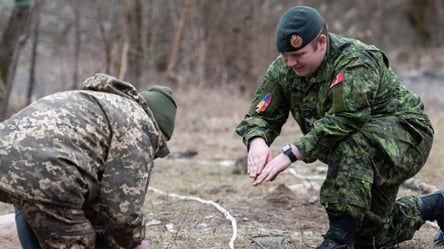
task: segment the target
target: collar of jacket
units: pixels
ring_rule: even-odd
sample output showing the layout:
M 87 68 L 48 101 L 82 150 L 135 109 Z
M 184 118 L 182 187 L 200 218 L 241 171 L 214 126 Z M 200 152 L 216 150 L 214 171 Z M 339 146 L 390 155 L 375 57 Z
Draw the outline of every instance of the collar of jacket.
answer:
M 337 35 L 328 32 L 328 37 L 327 50 L 323 60 L 321 64 L 318 68 L 315 73 L 310 79 L 308 83 L 311 84 L 318 84 L 323 83 L 330 84 L 331 80 L 336 76 L 336 71 L 335 62 L 340 53 L 339 44 L 340 46 L 340 41 Z
M 166 139 L 163 135 L 156 121 L 152 112 L 148 106 L 146 102 L 141 95 L 139 95 L 135 87 L 130 83 L 116 78 L 110 75 L 102 73 L 98 73 L 93 76 L 86 79 L 82 84 L 83 90 L 87 90 L 105 92 L 119 95 L 128 98 L 132 99 L 142 106 L 142 107 L 148 115 L 155 127 L 158 132 L 159 130 L 159 135 L 155 137 L 150 133 L 148 133 L 154 146 L 157 143 L 156 157 L 164 157 L 169 154 Z

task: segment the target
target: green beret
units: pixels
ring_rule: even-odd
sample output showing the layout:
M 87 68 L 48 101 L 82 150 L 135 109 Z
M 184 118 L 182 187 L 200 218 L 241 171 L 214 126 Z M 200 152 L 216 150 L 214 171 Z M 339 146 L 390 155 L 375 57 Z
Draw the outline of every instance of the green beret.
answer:
M 159 127 L 168 140 L 172 137 L 175 125 L 176 110 L 177 110 L 176 102 L 172 92 L 171 88 L 163 86 L 154 86 L 149 89 L 139 93 L 144 99 L 148 105 L 154 116 Z
M 276 32 L 276 47 L 279 52 L 287 52 L 299 50 L 312 41 L 319 33 L 324 24 L 324 20 L 320 14 L 316 9 L 306 6 L 297 6 L 289 9 L 282 15 L 277 25 Z

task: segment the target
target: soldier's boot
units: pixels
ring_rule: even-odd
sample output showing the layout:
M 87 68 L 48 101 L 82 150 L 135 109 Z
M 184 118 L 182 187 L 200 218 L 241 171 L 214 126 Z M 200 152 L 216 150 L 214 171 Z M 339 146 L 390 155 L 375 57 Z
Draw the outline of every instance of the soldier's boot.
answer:
M 437 245 L 444 245 L 444 236 L 443 232 L 444 226 L 444 188 L 435 192 L 425 195 L 419 196 L 418 199 L 419 209 L 422 219 L 426 221 L 437 221 L 440 228 L 434 239 L 434 243 Z
M 356 228 L 356 224 L 355 220 L 348 216 L 328 212 L 329 222 L 329 228 L 327 232 L 324 236 L 324 240 L 321 244 L 317 249 L 354 249 L 354 241 Z

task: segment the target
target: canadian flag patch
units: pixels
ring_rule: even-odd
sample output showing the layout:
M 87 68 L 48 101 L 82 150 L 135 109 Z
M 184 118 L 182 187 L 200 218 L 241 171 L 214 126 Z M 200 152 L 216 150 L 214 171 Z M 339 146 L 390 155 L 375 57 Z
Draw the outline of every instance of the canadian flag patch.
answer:
M 344 78 L 344 71 L 340 71 L 336 76 L 334 80 L 333 80 L 329 86 L 329 89 L 336 85 L 337 85 L 342 83 Z

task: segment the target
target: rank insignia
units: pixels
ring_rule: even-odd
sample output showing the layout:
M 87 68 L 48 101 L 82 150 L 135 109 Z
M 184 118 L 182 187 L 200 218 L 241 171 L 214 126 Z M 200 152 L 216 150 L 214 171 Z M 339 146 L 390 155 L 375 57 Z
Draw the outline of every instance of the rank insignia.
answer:
M 271 103 L 271 99 L 272 97 L 271 93 L 267 93 L 269 94 L 266 94 L 263 98 L 258 104 L 256 107 L 257 107 L 256 112 L 259 113 L 260 113 L 266 110 L 266 109 L 269 105 Z
M 329 89 L 336 85 L 341 84 L 343 82 L 344 76 L 344 71 L 340 71 L 335 78 L 331 83 L 329 86 Z
M 290 39 L 290 43 L 292 47 L 296 48 L 300 48 L 303 43 L 303 40 L 301 36 L 294 34 L 293 34 Z

